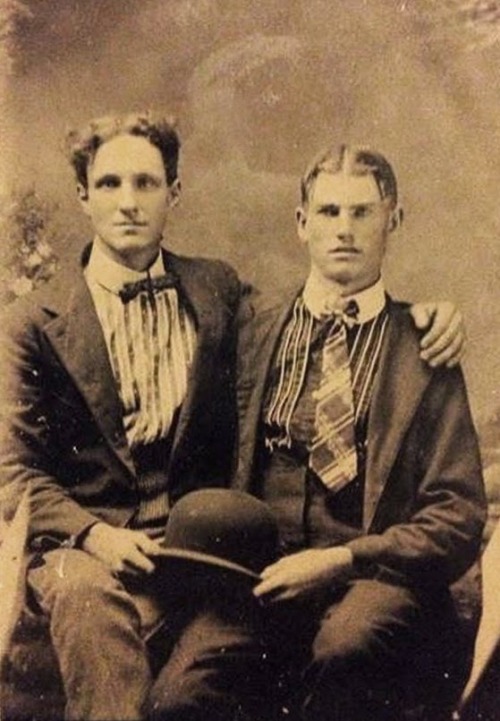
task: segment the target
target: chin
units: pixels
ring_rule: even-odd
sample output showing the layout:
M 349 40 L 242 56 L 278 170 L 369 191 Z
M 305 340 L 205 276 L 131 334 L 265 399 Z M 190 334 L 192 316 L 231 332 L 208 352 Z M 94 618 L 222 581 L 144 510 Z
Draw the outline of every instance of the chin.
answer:
M 355 280 L 352 273 L 347 269 L 342 269 L 337 268 L 326 270 L 323 274 L 324 278 L 330 282 L 334 282 L 341 285 L 351 284 Z

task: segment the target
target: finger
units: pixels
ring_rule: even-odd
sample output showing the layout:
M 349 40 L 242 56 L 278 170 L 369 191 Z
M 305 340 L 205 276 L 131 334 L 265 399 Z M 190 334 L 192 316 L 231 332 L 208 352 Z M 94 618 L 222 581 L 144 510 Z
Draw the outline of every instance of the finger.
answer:
M 442 313 L 440 314 L 436 313 L 433 318 L 431 325 L 428 331 L 423 337 L 421 341 L 421 345 L 422 349 L 430 347 L 440 339 L 444 335 L 448 333 L 452 336 L 459 332 L 463 327 L 463 318 L 460 312 L 459 312 L 454 309 L 454 312 L 450 315 Z
M 271 595 L 277 593 L 283 585 L 281 581 L 275 577 L 267 579 L 263 580 L 255 586 L 253 590 L 253 594 L 258 598 Z
M 461 328 L 454 334 L 448 333 L 443 336 L 432 346 L 421 352 L 421 358 L 427 362 L 436 361 L 438 357 L 444 358 L 445 361 L 456 355 L 459 356 L 465 343 L 465 336 Z
M 462 343 L 455 352 L 451 355 L 449 359 L 445 361 L 446 368 L 452 368 L 456 366 L 462 362 L 466 354 L 466 338 L 464 335 L 464 339 Z
M 290 595 L 288 592 L 276 592 L 275 594 L 265 595 L 267 596 L 262 596 L 257 599 L 260 604 L 268 606 L 275 605 L 280 602 L 296 598 L 297 594 Z
M 420 348 L 425 351 L 434 352 L 441 352 L 445 347 L 449 343 L 458 335 L 464 335 L 464 330 L 461 316 L 455 315 L 447 326 L 440 329 L 434 324 L 427 334 L 426 333 L 420 342 Z
M 413 318 L 415 324 L 418 329 L 422 330 L 427 328 L 432 318 L 432 312 L 428 305 L 422 303 L 418 303 L 410 307 L 410 312 Z
M 431 367 L 437 367 L 445 364 L 448 367 L 453 367 L 459 363 L 464 353 L 463 347 L 463 343 L 458 340 L 452 342 L 444 351 L 431 358 L 428 362 Z
M 272 577 L 282 569 L 284 565 L 283 561 L 287 559 L 282 559 L 277 562 L 266 567 L 260 574 L 261 578 L 266 579 Z
M 147 535 L 144 539 L 140 539 L 137 544 L 141 551 L 145 554 L 149 556 L 157 556 L 162 554 L 164 550 L 160 543 L 152 539 L 151 540 Z
M 274 595 L 269 599 L 270 603 L 276 603 L 276 602 L 292 600 L 296 598 L 302 594 L 306 589 L 300 589 L 290 587 L 292 588 L 287 588 L 280 591 Z
M 136 571 L 148 574 L 152 573 L 155 567 L 154 563 L 137 548 L 133 548 L 124 559 L 124 565 L 128 570 L 133 569 Z

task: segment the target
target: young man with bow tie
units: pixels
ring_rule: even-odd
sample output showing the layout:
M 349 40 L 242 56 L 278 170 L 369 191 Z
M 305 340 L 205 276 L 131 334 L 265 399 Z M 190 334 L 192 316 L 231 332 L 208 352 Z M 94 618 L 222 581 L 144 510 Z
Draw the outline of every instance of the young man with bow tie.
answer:
M 216 626 L 214 618 L 192 624 L 176 646 L 158 687 L 154 687 L 145 638 L 164 612 L 155 593 L 155 564 L 171 504 L 193 488 L 227 485 L 233 457 L 236 425 L 235 359 L 240 283 L 234 271 L 222 262 L 176 256 L 160 247 L 165 223 L 179 199 L 180 186 L 177 174 L 179 139 L 170 121 L 143 114 L 100 119 L 68 137 L 70 157 L 76 173 L 79 200 L 96 233 L 92 244 L 85 249 L 81 266 L 61 272 L 49 287 L 9 309 L 2 352 L 2 484 L 31 484 L 29 546 L 32 558 L 27 577 L 29 592 L 38 610 L 47 614 L 67 698 L 67 719 L 139 719 L 148 709 L 152 718 L 196 719 L 201 711 L 214 718 L 232 716 L 233 702 L 223 703 L 224 671 L 231 656 L 231 624 Z M 252 650 L 240 631 L 238 647 L 252 657 Z
M 102 119 L 91 123 L 85 131 L 70 135 L 70 157 L 76 173 L 79 200 L 96 233 L 79 266 L 60 273 L 49 286 L 8 310 L 2 345 L 2 484 L 30 485 L 32 498 L 29 537 L 30 562 L 27 578 L 30 598 L 48 618 L 67 697 L 66 718 L 90 720 L 152 718 L 232 720 L 235 713 L 234 677 L 239 677 L 238 701 L 245 705 L 245 690 L 255 694 L 256 664 L 261 656 L 242 619 L 215 624 L 213 615 L 186 625 L 156 681 L 152 678 L 145 638 L 164 611 L 155 588 L 155 564 L 171 504 L 194 488 L 227 484 L 231 471 L 236 427 L 235 358 L 241 287 L 234 271 L 222 262 L 176 256 L 161 246 L 165 222 L 180 198 L 177 170 L 179 139 L 170 122 L 146 114 Z M 463 334 L 456 314 L 440 304 L 420 307 L 421 317 L 436 316 L 428 335 L 437 338 L 432 350 L 442 362 L 459 354 Z
M 310 271 L 304 286 L 274 308 L 263 301 L 241 336 L 240 413 L 240 462 L 237 486 L 268 501 L 280 525 L 283 558 L 266 568 L 253 594 L 281 620 L 276 625 L 285 666 L 293 667 L 296 698 L 288 708 L 299 712 L 297 718 L 318 721 L 383 721 L 403 719 L 403 708 L 427 705 L 430 720 L 437 721 L 444 709 L 448 712 L 466 679 L 471 655 L 462 639 L 448 588 L 475 560 L 479 550 L 486 509 L 478 446 L 460 369 L 432 368 L 420 358 L 419 337 L 407 304 L 396 303 L 387 295 L 380 275 L 388 241 L 401 222 L 395 174 L 384 156 L 369 149 L 345 146 L 327 150 L 313 162 L 302 180 L 302 201 L 297 211 L 298 235 L 310 254 Z

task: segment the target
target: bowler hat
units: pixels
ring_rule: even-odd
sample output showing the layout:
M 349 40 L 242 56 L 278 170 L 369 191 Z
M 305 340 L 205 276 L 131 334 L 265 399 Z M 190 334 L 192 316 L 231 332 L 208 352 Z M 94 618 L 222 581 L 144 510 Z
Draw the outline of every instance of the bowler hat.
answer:
M 257 580 L 261 571 L 276 559 L 278 546 L 278 530 L 273 514 L 263 502 L 244 492 L 226 489 L 212 488 L 190 492 L 176 503 L 170 513 L 162 546 L 162 552 L 158 559 L 179 559 L 205 568 L 220 569 L 233 572 L 250 579 Z

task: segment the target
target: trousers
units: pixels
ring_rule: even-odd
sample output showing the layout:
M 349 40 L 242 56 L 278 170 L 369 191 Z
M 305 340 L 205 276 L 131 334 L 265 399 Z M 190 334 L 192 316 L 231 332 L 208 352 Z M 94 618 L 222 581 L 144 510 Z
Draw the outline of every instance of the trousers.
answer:
M 57 549 L 44 554 L 43 563 L 28 571 L 28 587 L 38 606 L 49 617 L 52 642 L 58 659 L 66 697 L 65 717 L 72 721 L 100 721 L 148 719 L 162 721 L 232 721 L 258 718 L 269 675 L 266 669 L 267 654 L 260 626 L 260 613 L 249 592 L 239 593 L 227 583 L 217 585 L 216 593 L 192 578 L 185 584 L 186 596 L 178 591 L 179 584 L 172 580 L 177 589 L 175 596 L 165 601 L 162 590 L 155 589 L 154 578 L 143 586 L 135 582 L 133 587 L 111 573 L 104 564 L 83 551 L 75 549 Z M 160 626 L 154 634 L 150 630 Z
M 274 633 L 276 647 L 281 655 L 281 677 L 276 681 L 274 707 L 283 709 L 287 720 L 317 721 L 402 721 L 403 709 L 424 707 L 431 720 L 436 721 L 450 712 L 466 680 L 470 666 L 470 654 L 464 653 L 460 629 L 451 602 L 444 597 L 434 603 L 408 587 L 371 579 L 359 579 L 325 598 L 286 602 L 268 619 Z

